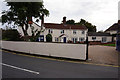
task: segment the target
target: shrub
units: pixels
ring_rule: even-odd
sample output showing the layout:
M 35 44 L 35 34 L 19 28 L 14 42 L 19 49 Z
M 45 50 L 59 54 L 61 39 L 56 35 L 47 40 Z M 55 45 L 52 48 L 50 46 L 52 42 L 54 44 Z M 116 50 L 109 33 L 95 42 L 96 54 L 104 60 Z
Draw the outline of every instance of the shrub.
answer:
M 13 41 L 21 41 L 23 39 L 19 37 L 21 37 L 17 30 L 15 29 L 9 29 L 7 30 L 2 30 L 2 40 Z
M 70 40 L 66 41 L 69 43 L 73 43 L 74 42 Z

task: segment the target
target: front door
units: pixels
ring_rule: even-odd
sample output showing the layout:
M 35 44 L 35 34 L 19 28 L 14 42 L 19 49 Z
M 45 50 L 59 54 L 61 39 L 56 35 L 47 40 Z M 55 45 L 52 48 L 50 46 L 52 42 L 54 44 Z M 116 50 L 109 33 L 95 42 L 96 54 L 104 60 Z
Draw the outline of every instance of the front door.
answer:
M 66 43 L 66 37 L 63 37 L 63 42 Z

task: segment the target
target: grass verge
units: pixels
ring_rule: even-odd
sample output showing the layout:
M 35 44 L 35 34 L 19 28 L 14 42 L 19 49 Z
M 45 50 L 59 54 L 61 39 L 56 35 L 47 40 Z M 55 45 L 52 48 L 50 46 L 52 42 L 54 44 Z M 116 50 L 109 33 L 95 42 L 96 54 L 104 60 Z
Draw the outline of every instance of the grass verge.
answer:
M 102 44 L 105 46 L 110 46 L 115 47 L 117 45 L 113 44 Z

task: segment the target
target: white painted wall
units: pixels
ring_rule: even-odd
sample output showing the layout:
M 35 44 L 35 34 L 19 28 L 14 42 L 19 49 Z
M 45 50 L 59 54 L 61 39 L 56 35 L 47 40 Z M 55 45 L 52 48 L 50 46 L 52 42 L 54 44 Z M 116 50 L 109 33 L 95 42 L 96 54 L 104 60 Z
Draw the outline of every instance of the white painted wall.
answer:
M 106 42 L 112 42 L 112 36 L 88 36 L 88 41 L 97 41 L 101 41 L 102 43 L 102 38 L 105 37 L 106 37 Z M 96 37 L 96 39 L 94 40 L 92 38 L 92 37 Z
M 110 33 L 112 35 L 113 34 L 117 34 L 117 31 L 115 30 L 110 30 L 112 31 L 108 31 L 105 33 Z
M 15 51 L 24 52 L 28 53 L 29 55 L 29 53 L 41 55 L 53 56 L 58 57 L 62 57 L 69 58 L 78 59 L 85 60 L 86 58 L 86 44 L 72 44 L 56 43 L 49 43 L 33 42 L 20 42 L 6 41 L 2 41 L 2 48 Z

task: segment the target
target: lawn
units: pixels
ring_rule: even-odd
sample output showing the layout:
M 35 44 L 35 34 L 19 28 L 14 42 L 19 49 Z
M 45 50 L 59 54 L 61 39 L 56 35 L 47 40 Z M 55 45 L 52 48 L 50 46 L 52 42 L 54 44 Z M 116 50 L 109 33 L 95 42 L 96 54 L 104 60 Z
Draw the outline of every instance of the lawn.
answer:
M 117 45 L 115 44 L 102 44 L 105 46 L 110 46 L 115 47 Z

